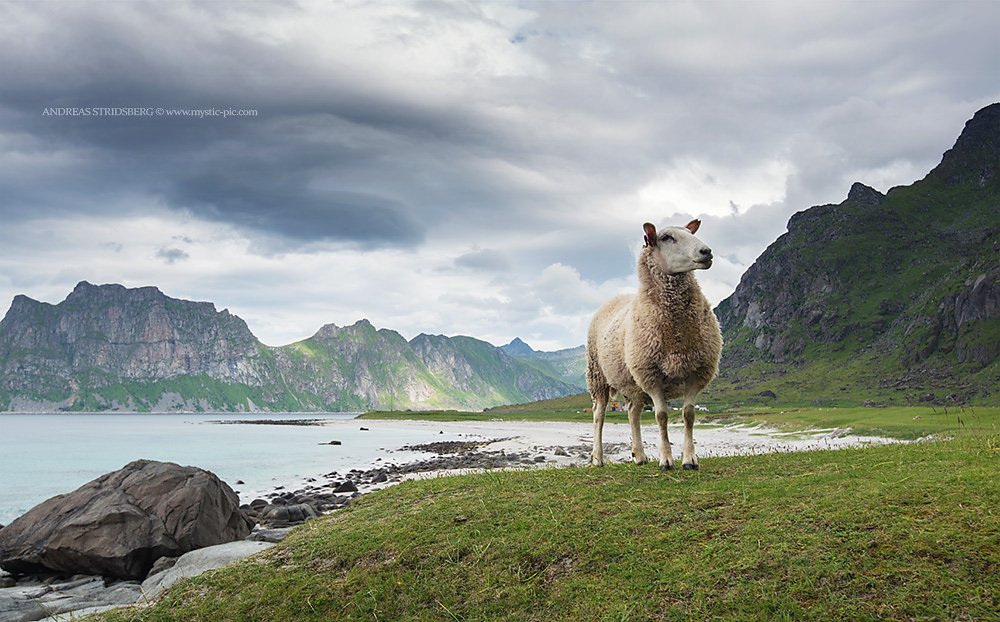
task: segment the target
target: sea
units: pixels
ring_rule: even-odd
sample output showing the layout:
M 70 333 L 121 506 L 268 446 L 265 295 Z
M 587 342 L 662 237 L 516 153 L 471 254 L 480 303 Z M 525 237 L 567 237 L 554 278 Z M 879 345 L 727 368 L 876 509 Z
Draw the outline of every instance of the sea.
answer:
M 55 495 L 70 492 L 89 481 L 141 458 L 195 466 L 212 471 L 239 493 L 242 504 L 284 485 L 290 491 L 307 480 L 334 471 L 344 473 L 352 468 L 369 468 L 385 461 L 405 462 L 429 456 L 423 452 L 401 451 L 402 446 L 445 440 L 457 440 L 452 433 L 393 426 L 390 422 L 380 422 L 367 431 L 365 421 L 352 422 L 358 413 L 302 414 L 0 414 L 0 525 L 6 525 L 42 501 Z M 328 419 L 332 425 L 315 426 L 224 423 L 251 420 L 292 420 L 297 419 Z M 341 445 L 328 444 L 336 439 Z

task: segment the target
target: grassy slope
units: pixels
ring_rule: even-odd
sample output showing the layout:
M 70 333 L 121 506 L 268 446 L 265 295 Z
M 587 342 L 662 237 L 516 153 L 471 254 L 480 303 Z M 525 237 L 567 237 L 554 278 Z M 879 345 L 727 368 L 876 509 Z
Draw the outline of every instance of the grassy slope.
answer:
M 281 545 L 259 557 L 179 584 L 155 607 L 104 614 L 102 620 L 485 620 L 900 619 L 990 619 L 998 611 L 996 577 L 1000 567 L 1000 482 L 996 477 L 1000 454 L 997 435 L 964 434 L 954 441 L 850 450 L 702 460 L 702 471 L 662 474 L 653 466 L 620 466 L 520 472 L 496 472 L 407 483 L 364 497 L 345 511 L 306 524 Z

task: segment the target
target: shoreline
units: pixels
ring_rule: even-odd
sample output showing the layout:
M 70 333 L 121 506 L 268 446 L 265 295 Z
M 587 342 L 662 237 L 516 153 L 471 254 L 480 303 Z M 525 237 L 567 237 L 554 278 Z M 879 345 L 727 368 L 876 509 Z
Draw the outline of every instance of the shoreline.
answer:
M 335 471 L 279 484 L 271 489 L 240 492 L 241 500 L 285 498 L 329 493 L 348 480 L 357 486 L 356 496 L 384 488 L 409 479 L 444 476 L 500 468 L 548 468 L 589 466 L 593 435 L 592 424 L 573 422 L 488 421 L 442 422 L 415 420 L 374 420 L 362 420 L 366 429 L 377 434 L 380 428 L 404 428 L 439 433 L 455 440 L 383 449 L 381 455 L 365 463 L 352 465 L 343 473 Z M 701 423 L 695 425 L 694 436 L 699 458 L 784 452 L 837 449 L 878 444 L 906 442 L 886 437 L 856 435 L 845 429 L 818 429 L 789 432 L 758 425 Z M 631 432 L 628 423 L 605 423 L 603 436 L 605 460 L 609 464 L 631 462 Z M 653 461 L 658 454 L 659 427 L 652 423 L 641 427 L 644 448 Z M 683 436 L 683 424 L 678 423 L 667 426 L 676 461 Z M 322 422 L 323 427 L 355 426 L 360 423 L 355 419 L 331 420 Z M 392 457 L 396 452 L 425 453 L 413 459 L 398 461 Z M 458 449 L 456 443 L 468 443 L 466 447 Z

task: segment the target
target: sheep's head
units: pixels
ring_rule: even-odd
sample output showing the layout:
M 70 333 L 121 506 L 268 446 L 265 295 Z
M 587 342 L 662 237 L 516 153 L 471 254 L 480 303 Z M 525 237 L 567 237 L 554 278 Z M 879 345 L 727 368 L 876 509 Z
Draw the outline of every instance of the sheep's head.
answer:
M 672 274 L 681 273 L 699 269 L 706 269 L 712 266 L 712 250 L 694 235 L 700 226 L 701 221 L 696 219 L 690 222 L 684 227 L 667 227 L 658 233 L 654 225 L 650 223 L 644 223 L 645 240 L 655 262 L 665 273 Z

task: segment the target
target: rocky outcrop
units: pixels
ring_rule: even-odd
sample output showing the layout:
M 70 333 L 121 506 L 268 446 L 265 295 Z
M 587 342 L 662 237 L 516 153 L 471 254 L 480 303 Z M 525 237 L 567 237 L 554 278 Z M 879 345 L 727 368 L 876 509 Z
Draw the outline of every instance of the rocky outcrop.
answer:
M 212 473 L 201 469 L 162 462 L 140 460 L 90 482 L 70 493 L 54 497 L 40 504 L 0 531 L 0 567 L 9 572 L 23 574 L 52 572 L 92 574 L 128 579 L 143 579 L 159 557 L 178 556 L 195 549 L 245 538 L 253 525 L 240 509 L 237 494 Z
M 958 337 L 956 341 L 955 351 L 958 361 L 964 363 L 974 363 L 984 368 L 1000 357 L 1000 341 L 992 337 L 996 332 L 983 338 L 976 329 L 983 324 L 1000 320 L 1000 267 L 995 267 L 990 273 L 985 272 L 965 280 L 962 289 L 954 296 L 954 324 Z

